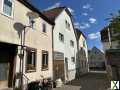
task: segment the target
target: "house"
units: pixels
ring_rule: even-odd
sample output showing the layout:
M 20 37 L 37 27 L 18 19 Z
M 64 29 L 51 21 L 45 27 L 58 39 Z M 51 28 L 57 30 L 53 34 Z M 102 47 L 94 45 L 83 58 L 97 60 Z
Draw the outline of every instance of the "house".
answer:
M 25 86 L 26 84 L 31 82 L 33 81 L 40 80 L 44 75 L 44 78 L 53 78 L 53 59 L 52 50 L 53 52 L 52 46 L 53 48 L 52 41 L 52 31 L 54 24 L 55 23 L 51 21 L 44 15 L 38 10 L 30 4 L 24 0 L 0 0 L 0 29 L 1 27 L 0 34 L 0 89 L 7 88 L 19 87 L 19 85 Z
M 88 57 L 88 49 L 87 45 L 86 36 L 78 29 L 76 29 L 77 35 L 77 40 L 78 54 L 77 52 L 78 59 L 76 64 L 77 66 L 77 74 L 78 72 L 77 76 L 78 75 L 77 77 L 80 75 L 87 73 L 89 70 Z
M 90 50 L 89 51 L 89 66 L 90 70 L 105 70 L 106 69 L 105 66 L 105 54 L 100 50 L 96 47 L 94 47 Z
M 101 40 L 103 45 L 104 53 L 105 51 L 106 61 L 107 59 L 106 64 L 107 72 L 108 72 L 110 79 L 115 80 L 120 80 L 120 37 L 119 39 L 120 35 L 119 28 L 118 30 L 110 27 L 111 26 L 107 26 L 101 30 Z
M 76 58 L 77 48 L 77 44 L 75 30 L 73 24 L 72 16 L 69 10 L 65 7 L 56 7 L 58 8 L 54 8 L 43 12 L 44 14 L 45 15 L 51 20 L 55 22 L 55 24 L 53 32 L 53 41 L 54 45 L 53 43 L 54 51 L 54 80 L 59 79 L 59 78 L 63 80 L 64 81 L 69 81 L 75 78 L 76 70 Z

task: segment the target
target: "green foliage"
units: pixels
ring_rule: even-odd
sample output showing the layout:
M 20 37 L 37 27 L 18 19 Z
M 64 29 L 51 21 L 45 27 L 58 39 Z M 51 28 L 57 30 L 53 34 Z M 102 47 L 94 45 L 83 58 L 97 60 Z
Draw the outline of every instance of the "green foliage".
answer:
M 117 40 L 119 44 L 118 47 L 120 47 L 120 12 L 119 10 L 117 15 L 113 15 L 112 13 L 112 17 L 110 22 L 109 27 L 112 32 L 111 33 L 113 42 L 114 41 L 116 41 Z
M 120 12 L 119 10 L 117 15 L 109 14 L 113 17 L 109 18 L 112 20 L 110 20 L 110 24 L 109 27 L 112 28 L 117 29 L 115 30 L 120 30 Z
M 112 18 L 109 19 L 111 19 L 110 22 L 109 26 L 111 33 L 112 41 L 118 41 L 118 48 L 120 48 L 120 12 L 119 10 L 117 15 L 115 15 L 111 14 Z

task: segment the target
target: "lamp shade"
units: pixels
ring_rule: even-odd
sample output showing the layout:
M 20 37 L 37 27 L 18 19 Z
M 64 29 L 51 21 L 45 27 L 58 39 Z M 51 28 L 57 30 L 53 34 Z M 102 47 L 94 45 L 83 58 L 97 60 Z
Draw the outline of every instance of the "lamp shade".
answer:
M 34 19 L 39 17 L 39 14 L 35 12 L 28 12 L 26 15 L 29 17 L 35 18 Z

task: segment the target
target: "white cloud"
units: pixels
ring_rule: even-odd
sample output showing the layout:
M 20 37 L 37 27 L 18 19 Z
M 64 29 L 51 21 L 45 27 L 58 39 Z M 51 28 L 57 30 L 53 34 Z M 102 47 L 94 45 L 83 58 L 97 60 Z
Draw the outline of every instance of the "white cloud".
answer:
M 97 33 L 92 33 L 88 35 L 88 38 L 91 39 L 96 39 L 100 37 L 100 32 L 95 32 Z
M 83 5 L 83 6 L 84 9 L 88 9 L 92 6 L 89 4 L 85 4 L 87 5 Z
M 93 9 L 90 4 L 85 4 L 84 6 L 83 4 L 83 9 L 87 9 L 91 11 L 93 10 Z
M 80 29 L 85 29 L 90 28 L 90 24 L 88 23 L 83 23 L 81 24 L 80 25 Z
M 94 18 L 89 18 L 89 22 L 93 24 L 94 22 L 95 24 L 97 20 Z
M 80 24 L 77 22 L 74 23 L 75 28 L 81 29 L 80 28 Z
M 88 13 L 82 13 L 83 16 L 88 16 Z
M 94 9 L 92 7 L 88 9 L 91 11 Z
M 74 14 L 74 10 L 72 8 L 68 7 L 68 10 L 72 13 L 70 14 Z
M 51 6 L 44 10 L 48 10 L 58 7 L 60 7 L 61 3 L 59 2 L 55 3 L 55 4 Z

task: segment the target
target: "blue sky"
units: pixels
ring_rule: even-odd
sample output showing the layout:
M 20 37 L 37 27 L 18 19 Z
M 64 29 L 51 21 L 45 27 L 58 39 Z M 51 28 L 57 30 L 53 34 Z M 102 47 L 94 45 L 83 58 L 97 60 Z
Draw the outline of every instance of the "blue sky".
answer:
M 120 10 L 120 0 L 28 0 L 31 1 L 33 5 L 41 10 L 44 10 L 56 7 L 63 6 L 67 6 L 73 15 L 74 17 L 74 23 L 76 27 L 80 28 L 80 29 L 87 37 L 87 39 L 88 47 L 91 48 L 94 46 L 99 47 L 97 48 L 102 49 L 102 45 L 100 41 L 100 35 L 99 31 L 107 25 L 108 21 L 105 21 L 106 18 L 110 17 L 110 13 L 117 13 L 118 10 Z

